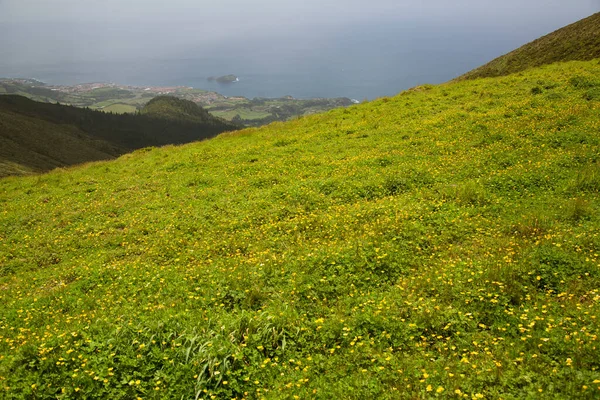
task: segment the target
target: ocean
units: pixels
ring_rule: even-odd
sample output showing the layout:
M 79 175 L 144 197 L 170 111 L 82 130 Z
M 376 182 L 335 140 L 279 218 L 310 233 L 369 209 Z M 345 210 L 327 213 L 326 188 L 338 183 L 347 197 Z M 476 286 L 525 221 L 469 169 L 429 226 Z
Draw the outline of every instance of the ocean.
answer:
M 405 58 L 399 58 L 395 64 L 392 60 L 376 65 L 365 65 L 359 62 L 316 65 L 312 68 L 296 68 L 292 66 L 283 66 L 279 69 L 270 68 L 263 70 L 259 68 L 225 63 L 219 66 L 207 66 L 202 59 L 185 59 L 130 61 L 65 62 L 32 66 L 23 66 L 0 69 L 0 77 L 15 77 L 34 78 L 46 83 L 70 85 L 94 82 L 109 82 L 137 86 L 183 86 L 215 91 L 228 96 L 243 96 L 248 98 L 292 96 L 296 98 L 345 97 L 360 100 L 392 95 L 416 85 L 428 83 L 435 84 L 449 80 L 477 65 L 475 61 L 471 63 L 466 62 L 452 63 L 446 60 L 426 61 L 421 65 L 413 61 L 407 63 Z M 232 74 L 239 78 L 238 82 L 223 84 L 208 80 L 208 76 L 218 76 Z
M 192 46 L 166 54 L 152 54 L 146 50 L 129 50 L 127 55 L 109 52 L 88 54 L 85 59 L 75 53 L 65 52 L 54 56 L 52 61 L 20 62 L 16 59 L 0 58 L 0 77 L 15 77 L 34 78 L 46 83 L 71 85 L 80 83 L 107 82 L 138 86 L 185 86 L 214 91 L 230 96 L 243 96 L 248 98 L 292 96 L 296 98 L 346 97 L 360 101 L 385 96 L 390 96 L 420 84 L 435 84 L 445 82 L 510 50 L 525 42 L 524 38 L 500 32 L 480 34 L 458 27 L 437 31 L 424 31 L 419 27 L 396 26 L 372 26 L 319 36 L 315 34 L 304 41 L 298 39 L 282 38 L 267 39 L 271 44 L 236 42 L 211 48 Z M 207 81 L 208 76 L 220 76 L 233 74 L 239 77 L 239 82 L 228 84 Z

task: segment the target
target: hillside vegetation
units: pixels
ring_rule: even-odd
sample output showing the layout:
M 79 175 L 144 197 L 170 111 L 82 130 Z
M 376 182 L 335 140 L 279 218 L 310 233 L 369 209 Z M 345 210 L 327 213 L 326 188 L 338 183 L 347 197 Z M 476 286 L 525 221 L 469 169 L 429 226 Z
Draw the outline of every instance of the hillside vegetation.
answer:
M 36 102 L 18 95 L 0 95 L 0 176 L 28 174 L 85 162 L 114 158 L 128 151 L 145 147 L 185 143 L 213 137 L 224 131 L 239 129 L 238 126 L 212 116 L 192 102 L 166 97 L 157 98 L 142 110 L 142 115 L 118 115 L 64 105 Z M 170 104 L 168 113 L 161 113 L 154 110 L 164 103 Z
M 117 159 L 33 177 L 0 179 L 0 387 L 3 398 L 203 399 L 306 398 L 331 399 L 408 398 L 598 398 L 600 391 L 599 327 L 600 305 L 600 64 L 596 61 L 555 64 L 507 77 L 419 87 L 392 97 L 262 128 L 229 133 L 201 143 L 140 150 Z
M 558 62 L 577 60 L 584 61 L 600 57 L 600 12 L 567 26 L 540 38 L 467 73 L 456 79 L 472 79 L 486 77 L 504 76 L 531 68 Z
M 11 175 L 20 175 L 46 171 L 60 167 L 92 161 L 112 159 L 124 153 L 124 149 L 102 140 L 94 138 L 75 126 L 71 125 L 63 125 L 21 114 L 5 108 L 0 105 L 0 177 Z
M 172 120 L 183 120 L 201 123 L 218 120 L 217 118 L 211 116 L 207 111 L 200 107 L 195 103 L 191 101 L 170 96 L 158 96 L 149 101 L 141 110 L 141 114 L 154 116 Z

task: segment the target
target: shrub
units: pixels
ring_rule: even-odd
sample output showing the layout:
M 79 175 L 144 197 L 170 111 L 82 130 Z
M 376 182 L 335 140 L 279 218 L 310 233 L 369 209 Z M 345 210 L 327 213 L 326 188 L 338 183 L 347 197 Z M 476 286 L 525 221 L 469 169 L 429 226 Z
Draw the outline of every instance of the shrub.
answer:
M 596 87 L 588 89 L 583 97 L 584 97 L 584 99 L 589 101 L 596 100 L 600 100 L 600 88 Z
M 581 76 L 575 76 L 570 79 L 569 82 L 573 87 L 581 89 L 595 87 L 600 85 L 598 81 L 594 80 L 589 77 Z
M 537 86 L 531 89 L 531 94 L 533 95 L 537 95 L 542 93 L 543 92 L 541 88 Z

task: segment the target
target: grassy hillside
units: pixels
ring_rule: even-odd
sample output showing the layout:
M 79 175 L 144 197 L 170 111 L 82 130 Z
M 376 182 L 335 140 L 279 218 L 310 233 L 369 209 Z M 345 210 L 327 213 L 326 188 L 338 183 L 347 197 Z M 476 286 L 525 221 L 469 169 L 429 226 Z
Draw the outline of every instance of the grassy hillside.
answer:
M 291 398 L 462 398 L 477 399 L 570 398 L 593 399 L 600 395 L 599 317 L 600 313 L 600 64 L 594 61 L 562 63 L 506 77 L 421 87 L 388 98 L 268 127 L 240 131 L 190 145 L 139 150 L 118 159 L 38 176 L 0 179 L 0 387 L 4 398 L 218 399 Z
M 118 115 L 63 105 L 36 102 L 21 96 L 11 95 L 0 95 L 0 176 L 25 174 L 50 170 L 54 168 L 86 162 L 113 158 L 128 151 L 149 146 L 184 143 L 212 137 L 224 131 L 239 129 L 236 125 L 212 116 L 191 102 L 197 113 L 203 113 L 201 119 L 196 115 L 179 114 L 176 119 L 162 115 L 149 113 L 145 115 Z M 183 105 L 177 103 L 173 108 L 174 112 Z
M 472 79 L 486 77 L 504 76 L 531 68 L 558 62 L 577 60 L 585 61 L 600 57 L 600 12 L 589 17 L 555 31 L 494 60 L 456 79 Z

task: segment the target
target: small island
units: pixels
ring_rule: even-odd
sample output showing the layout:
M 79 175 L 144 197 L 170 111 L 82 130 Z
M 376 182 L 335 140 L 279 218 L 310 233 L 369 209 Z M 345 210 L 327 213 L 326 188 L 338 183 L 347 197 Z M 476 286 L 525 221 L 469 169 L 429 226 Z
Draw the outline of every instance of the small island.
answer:
M 227 75 L 221 76 L 220 77 L 216 77 L 212 76 L 207 78 L 208 81 L 215 81 L 219 83 L 231 83 L 238 82 L 239 78 L 235 75 L 231 74 Z

